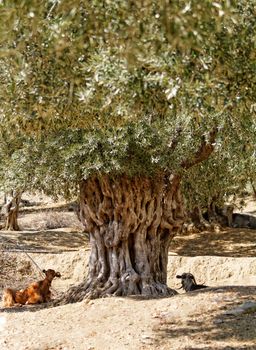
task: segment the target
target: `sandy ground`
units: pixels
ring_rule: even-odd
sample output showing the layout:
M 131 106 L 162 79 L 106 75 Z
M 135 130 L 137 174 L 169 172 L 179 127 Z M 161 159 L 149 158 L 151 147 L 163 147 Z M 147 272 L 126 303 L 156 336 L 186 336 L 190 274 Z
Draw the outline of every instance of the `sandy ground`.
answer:
M 146 349 L 237 349 L 255 349 L 255 329 L 256 323 L 255 314 L 247 314 L 240 316 L 229 316 L 224 313 L 235 304 L 255 297 L 256 288 L 239 288 L 220 289 L 199 293 L 191 293 L 187 295 L 181 295 L 166 299 L 144 300 L 129 298 L 109 298 L 63 306 L 52 309 L 47 309 L 31 312 L 27 309 L 13 310 L 0 316 L 2 327 L 0 342 L 1 349 L 46 349 L 73 349 L 77 350 L 94 349 Z
M 225 350 L 256 349 L 256 309 L 241 313 L 229 314 L 233 309 L 247 301 L 256 301 L 256 231 L 248 230 L 231 229 L 213 234 L 207 232 L 175 237 L 170 249 L 168 271 L 168 285 L 177 289 L 180 294 L 174 297 L 148 300 L 141 298 L 106 298 L 51 308 L 29 307 L 0 309 L 0 350 L 7 350 L 123 350 L 165 350 L 170 349 L 185 350 Z M 24 286 L 30 281 L 40 279 L 39 268 L 53 268 L 61 272 L 62 278 L 53 281 L 53 292 L 55 296 L 83 280 L 86 275 L 89 252 L 88 242 L 82 233 L 65 230 L 47 230 L 45 231 L 27 231 L 16 233 L 0 232 L 1 241 L 0 260 L 1 265 L 0 276 L 0 294 L 5 286 Z M 184 272 L 192 272 L 199 283 L 205 283 L 212 288 L 186 294 L 178 289 L 180 285 L 175 275 Z

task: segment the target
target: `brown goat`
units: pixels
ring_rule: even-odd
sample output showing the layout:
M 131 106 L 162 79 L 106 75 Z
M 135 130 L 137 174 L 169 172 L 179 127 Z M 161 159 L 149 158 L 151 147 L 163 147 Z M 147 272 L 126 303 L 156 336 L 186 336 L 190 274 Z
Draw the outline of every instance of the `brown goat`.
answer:
M 19 290 L 15 290 L 10 288 L 5 289 L 3 293 L 3 307 L 11 307 L 17 304 L 21 305 L 30 304 L 37 304 L 47 302 L 51 300 L 51 293 L 50 288 L 52 280 L 56 277 L 61 277 L 61 274 L 51 269 L 43 270 L 46 276 L 44 280 L 41 280 L 37 282 L 30 284 L 27 288 Z

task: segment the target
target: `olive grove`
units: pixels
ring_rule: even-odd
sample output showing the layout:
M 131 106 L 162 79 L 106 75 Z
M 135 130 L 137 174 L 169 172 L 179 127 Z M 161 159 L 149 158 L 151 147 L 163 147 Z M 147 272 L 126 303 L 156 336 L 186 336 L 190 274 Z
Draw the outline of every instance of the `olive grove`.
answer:
M 0 121 L 1 134 L 8 130 L 9 140 L 15 140 L 11 155 L 4 154 L 0 166 L 1 183 L 20 180 L 20 184 L 29 183 L 33 189 L 39 188 L 50 194 L 72 196 L 80 189 L 80 216 L 85 228 L 90 234 L 91 254 L 89 264 L 89 276 L 81 285 L 68 291 L 66 301 L 76 301 L 86 297 L 97 297 L 107 295 L 171 295 L 176 293 L 166 285 L 168 250 L 171 240 L 183 225 L 186 215 L 183 198 L 186 197 L 190 206 L 202 205 L 217 192 L 221 197 L 224 182 L 227 188 L 235 182 L 244 183 L 252 165 L 245 156 L 253 159 L 255 150 L 256 42 L 256 12 L 255 1 L 171 1 L 161 0 L 127 1 L 119 0 L 13 1 L 3 0 L 0 4 Z

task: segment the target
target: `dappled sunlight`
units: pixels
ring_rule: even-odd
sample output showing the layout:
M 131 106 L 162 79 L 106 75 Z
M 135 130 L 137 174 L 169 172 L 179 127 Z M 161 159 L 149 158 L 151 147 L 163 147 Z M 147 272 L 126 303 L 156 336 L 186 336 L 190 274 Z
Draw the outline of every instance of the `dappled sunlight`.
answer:
M 59 253 L 65 251 L 76 250 L 84 248 L 88 245 L 88 240 L 86 234 L 82 232 L 71 232 L 68 230 L 63 229 L 63 230 L 30 231 L 1 231 L 0 236 L 0 243 L 2 250 L 9 251 L 33 251 L 54 252 Z
M 177 235 L 172 241 L 170 245 L 170 251 L 171 251 L 183 256 L 206 256 L 204 255 L 235 257 L 250 256 L 254 257 L 256 249 L 256 230 L 236 228 L 227 228 L 218 232 L 208 232 L 206 231 L 190 234 Z
M 256 322 L 255 313 L 247 313 L 236 315 L 229 315 L 227 311 L 249 299 L 256 302 L 256 287 L 249 287 L 237 286 L 235 287 L 227 287 L 208 289 L 198 292 L 187 293 L 184 295 L 176 297 L 172 305 L 167 312 L 157 315 L 157 320 L 153 327 L 155 334 L 156 343 L 169 344 L 175 339 L 175 344 L 180 343 L 179 349 L 199 350 L 200 349 L 206 350 L 245 349 L 255 349 L 256 333 L 255 335 Z M 163 345 L 162 349 L 168 348 Z M 192 297 L 193 303 L 190 302 Z

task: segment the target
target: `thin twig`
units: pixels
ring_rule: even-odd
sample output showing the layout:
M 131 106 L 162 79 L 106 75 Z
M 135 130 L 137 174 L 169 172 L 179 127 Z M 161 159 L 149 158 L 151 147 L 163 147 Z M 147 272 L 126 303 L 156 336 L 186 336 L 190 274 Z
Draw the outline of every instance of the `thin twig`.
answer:
M 58 0 L 56 0 L 53 4 L 48 13 L 46 17 L 46 19 L 49 19 L 51 14 L 55 7 L 58 3 Z

